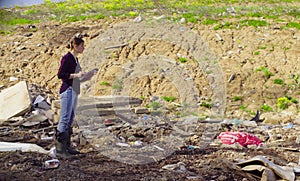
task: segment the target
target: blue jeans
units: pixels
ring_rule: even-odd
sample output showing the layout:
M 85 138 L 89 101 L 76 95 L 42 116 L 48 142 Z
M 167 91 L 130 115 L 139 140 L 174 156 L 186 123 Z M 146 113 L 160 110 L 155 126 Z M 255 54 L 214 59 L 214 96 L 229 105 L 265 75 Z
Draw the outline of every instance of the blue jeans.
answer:
M 57 129 L 59 132 L 64 132 L 71 127 L 76 113 L 76 109 L 77 105 L 78 97 L 77 93 L 74 91 L 72 87 L 70 87 L 62 93 L 60 95 L 61 104 L 60 119 L 58 124 Z

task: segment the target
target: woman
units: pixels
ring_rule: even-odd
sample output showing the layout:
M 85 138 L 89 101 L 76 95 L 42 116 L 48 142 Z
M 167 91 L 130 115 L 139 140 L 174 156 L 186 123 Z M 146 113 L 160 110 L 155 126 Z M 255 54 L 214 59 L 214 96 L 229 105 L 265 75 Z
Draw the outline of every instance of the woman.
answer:
M 56 151 L 58 155 L 64 157 L 68 157 L 74 154 L 81 153 L 70 146 L 72 145 L 70 143 L 72 132 L 72 125 L 75 116 L 78 97 L 80 93 L 80 81 L 90 80 L 93 74 L 85 74 L 81 68 L 78 60 L 76 56 L 84 51 L 84 42 L 83 37 L 79 34 L 71 39 L 67 46 L 70 50 L 62 57 L 61 62 L 58 73 L 58 78 L 62 80 L 62 84 L 59 91 L 60 95 L 61 105 L 60 119 L 57 127 L 56 134 L 56 142 L 55 140 Z

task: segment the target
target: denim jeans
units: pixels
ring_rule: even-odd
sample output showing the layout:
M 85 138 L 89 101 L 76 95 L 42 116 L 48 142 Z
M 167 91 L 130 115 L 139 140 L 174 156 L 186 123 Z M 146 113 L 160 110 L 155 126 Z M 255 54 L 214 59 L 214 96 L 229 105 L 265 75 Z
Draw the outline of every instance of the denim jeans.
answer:
M 78 97 L 77 93 L 74 91 L 72 87 L 70 87 L 62 93 L 60 95 L 61 105 L 60 118 L 57 129 L 60 132 L 64 132 L 71 127 L 76 113 L 76 109 Z

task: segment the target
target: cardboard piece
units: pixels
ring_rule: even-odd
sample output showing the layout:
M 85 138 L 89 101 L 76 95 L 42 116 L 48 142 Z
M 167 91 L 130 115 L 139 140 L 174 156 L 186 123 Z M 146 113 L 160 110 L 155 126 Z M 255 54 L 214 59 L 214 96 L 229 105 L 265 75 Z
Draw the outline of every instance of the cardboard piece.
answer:
M 0 123 L 7 120 L 12 117 L 21 115 L 29 111 L 31 107 L 31 98 L 29 93 L 27 84 L 25 81 L 21 81 L 13 86 L 6 89 L 0 92 Z

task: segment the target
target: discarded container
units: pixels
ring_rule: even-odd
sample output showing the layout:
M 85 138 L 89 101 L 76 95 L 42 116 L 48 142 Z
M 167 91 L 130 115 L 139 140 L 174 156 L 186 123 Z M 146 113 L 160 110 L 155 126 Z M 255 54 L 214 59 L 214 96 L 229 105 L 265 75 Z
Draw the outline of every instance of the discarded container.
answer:
M 57 168 L 59 165 L 59 160 L 57 159 L 51 159 L 53 160 L 49 160 L 45 161 L 45 169 L 50 169 Z
M 244 132 L 223 132 L 217 137 L 223 142 L 221 143 L 232 145 L 230 144 L 239 143 L 241 146 L 246 147 L 249 145 L 253 145 L 262 146 L 263 144 L 261 140 L 254 135 Z

